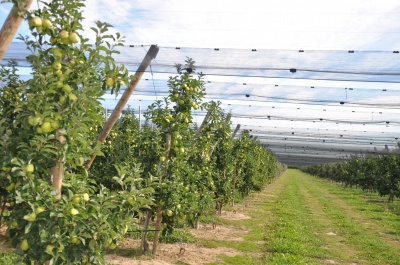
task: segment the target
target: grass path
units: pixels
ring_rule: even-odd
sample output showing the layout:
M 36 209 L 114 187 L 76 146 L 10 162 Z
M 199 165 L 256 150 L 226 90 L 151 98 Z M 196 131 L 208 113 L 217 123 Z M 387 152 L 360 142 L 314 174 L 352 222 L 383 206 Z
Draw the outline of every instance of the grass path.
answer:
M 296 170 L 289 170 L 271 184 L 267 186 L 265 190 L 248 198 L 245 203 L 236 206 L 232 209 L 248 214 L 252 219 L 230 221 L 228 224 L 246 228 L 249 232 L 244 237 L 245 241 L 234 244 L 221 241 L 213 245 L 230 246 L 250 255 L 225 258 L 225 264 L 317 264 L 382 265 L 386 264 L 395 265 L 400 265 L 400 211 L 398 211 L 399 199 L 390 207 L 374 195 L 367 195 L 355 189 L 347 189 L 337 184 L 313 177 Z M 255 252 L 263 254 L 255 256 Z

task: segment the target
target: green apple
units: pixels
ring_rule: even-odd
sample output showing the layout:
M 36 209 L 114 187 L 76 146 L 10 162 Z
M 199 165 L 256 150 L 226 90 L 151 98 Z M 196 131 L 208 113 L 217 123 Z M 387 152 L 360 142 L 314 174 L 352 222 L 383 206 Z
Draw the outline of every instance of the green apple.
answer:
M 109 244 L 108 248 L 113 250 L 114 249 L 115 249 L 117 245 L 114 243 L 110 243 L 112 244 Z
M 78 244 L 80 241 L 78 237 L 76 236 L 72 236 L 70 239 L 71 243 L 76 244 Z
M 166 215 L 170 217 L 173 215 L 172 209 L 171 211 L 170 209 L 166 211 Z
M 5 188 L 8 192 L 12 192 L 14 190 L 15 186 L 15 185 L 13 182 L 11 183 Z
M 36 207 L 35 213 L 38 214 L 39 214 L 45 211 L 45 208 L 41 206 L 40 205 L 37 209 Z
M 42 26 L 42 19 L 38 17 L 34 17 L 30 20 L 33 22 L 31 22 L 34 27 Z
M 27 239 L 23 239 L 21 243 L 20 247 L 23 251 L 27 251 L 29 249 L 29 245 Z
M 48 244 L 46 247 L 46 253 L 47 253 L 51 255 L 54 253 L 52 252 L 55 247 L 54 245 Z
M 59 61 L 55 61 L 53 64 L 53 69 L 58 70 L 60 70 L 62 67 L 61 63 Z
M 52 122 L 51 123 L 51 128 L 55 130 L 56 129 L 58 129 L 60 125 L 59 125 L 58 121 L 54 121 Z
M 66 93 L 68 94 L 71 93 L 72 89 L 70 85 L 66 84 L 65 83 L 62 87 L 62 90 Z
M 42 132 L 43 133 L 47 133 L 51 131 L 52 131 L 51 124 L 51 123 L 47 121 L 43 123 L 40 128 L 41 128 Z
M 70 210 L 70 214 L 72 215 L 76 215 L 80 213 L 79 212 L 77 209 L 73 208 Z
M 127 199 L 128 203 L 133 206 L 136 200 L 136 197 L 132 195 L 133 196 L 129 196 Z
M 71 201 L 74 203 L 80 203 L 81 202 L 81 198 L 79 194 L 75 194 L 72 199 Z
M 91 239 L 89 243 L 89 247 L 93 249 L 93 247 L 94 249 L 96 245 L 96 241 L 93 239 Z
M 183 147 L 181 147 L 180 150 L 181 153 L 185 153 L 183 152 L 185 151 Z
M 62 71 L 60 70 L 56 70 L 55 69 L 54 74 L 59 77 L 62 76 Z
M 162 156 L 159 158 L 160 162 L 163 162 L 167 159 L 163 156 Z
M 72 32 L 69 36 L 69 39 L 71 43 L 75 43 L 79 42 L 80 39 L 78 34 L 76 32 Z
M 50 20 L 48 19 L 44 19 L 42 22 L 42 24 L 43 28 L 48 29 L 52 27 L 52 24 Z
M 75 94 L 71 93 L 69 95 L 68 93 L 69 100 L 74 101 L 78 100 L 77 99 L 77 96 Z
M 62 44 L 70 44 L 70 42 L 69 38 L 61 38 L 60 41 Z
M 58 82 L 57 80 L 55 84 L 56 88 L 63 88 L 64 84 L 61 80 L 58 80 Z
M 33 126 L 35 125 L 35 117 L 30 116 L 28 119 L 28 123 Z
M 23 218 L 28 221 L 30 222 L 34 222 L 36 219 L 36 214 L 37 213 L 33 212 L 29 214 L 24 216 Z
M 12 223 L 10 225 L 11 228 L 18 228 L 18 223 L 16 221 L 12 221 Z

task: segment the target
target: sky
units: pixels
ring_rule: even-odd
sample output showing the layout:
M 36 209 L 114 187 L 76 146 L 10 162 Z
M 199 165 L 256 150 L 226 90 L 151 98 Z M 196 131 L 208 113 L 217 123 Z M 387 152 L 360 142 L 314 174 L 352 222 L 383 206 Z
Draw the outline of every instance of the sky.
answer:
M 339 0 L 335 1 L 299 0 L 213 0 L 192 1 L 174 0 L 165 1 L 143 0 L 87 0 L 86 5 L 84 27 L 88 29 L 98 20 L 108 22 L 126 37 L 126 44 L 141 48 L 132 50 L 138 55 L 130 55 L 130 51 L 124 50 L 123 54 L 136 63 L 140 62 L 148 45 L 157 44 L 162 48 L 154 63 L 154 74 L 146 73 L 144 77 L 147 81 L 141 82 L 129 103 L 132 107 L 145 109 L 155 98 L 154 90 L 166 92 L 166 78 L 173 73 L 157 73 L 157 63 L 172 65 L 190 55 L 205 69 L 208 93 L 207 100 L 216 99 L 221 100 L 226 111 L 232 110 L 234 116 L 233 123 L 242 123 L 242 128 L 252 129 L 265 142 L 273 144 L 297 134 L 302 135 L 301 139 L 293 139 L 289 145 L 304 145 L 304 141 L 323 138 L 321 132 L 327 133 L 326 139 L 341 140 L 347 136 L 352 140 L 359 138 L 361 133 L 368 132 L 366 139 L 374 139 L 380 143 L 368 145 L 369 151 L 374 147 L 383 148 L 385 144 L 379 142 L 383 131 L 393 140 L 399 130 L 394 124 L 400 121 L 400 109 L 395 106 L 388 110 L 383 104 L 395 105 L 400 102 L 400 88 L 398 88 L 400 61 L 392 52 L 400 50 L 400 2 L 392 0 Z M 315 71 L 315 70 L 354 71 L 375 72 L 375 75 L 365 75 L 362 81 L 337 81 L 360 76 Z M 370 104 L 379 102 L 378 106 L 343 106 L 331 103 L 314 104 L 322 100 L 347 101 Z M 293 66 L 310 71 L 299 71 L 293 76 L 287 71 L 259 71 L 263 67 L 288 69 Z M 10 4 L 0 4 L 0 24 L 10 11 Z M 357 124 L 357 121 L 375 121 L 379 119 L 392 122 L 388 126 L 380 124 Z M 114 96 L 107 95 L 104 106 L 112 109 L 117 102 Z M 354 121 L 350 123 L 323 122 L 330 119 Z M 28 31 L 26 23 L 21 26 L 19 33 L 26 35 Z M 134 63 L 127 68 L 134 73 L 136 67 Z M 396 141 L 391 141 L 391 148 L 396 147 Z M 348 54 L 348 50 L 355 50 L 354 55 Z M 91 37 L 90 31 L 85 31 L 86 36 Z M 212 53 L 216 47 L 221 53 Z M 241 72 L 234 67 L 246 68 Z M 297 50 L 304 50 L 305 54 L 299 54 Z M 250 94 L 250 98 L 243 98 L 244 94 Z M 373 79 L 379 82 L 364 82 Z M 321 123 L 312 122 L 321 118 Z M 174 47 L 185 48 L 178 51 Z M 258 53 L 250 53 L 255 48 Z M 268 116 L 278 117 L 268 120 Z M 382 77 L 381 73 L 391 74 Z M 37 8 L 35 2 L 31 8 Z M 381 93 L 384 88 L 387 93 Z

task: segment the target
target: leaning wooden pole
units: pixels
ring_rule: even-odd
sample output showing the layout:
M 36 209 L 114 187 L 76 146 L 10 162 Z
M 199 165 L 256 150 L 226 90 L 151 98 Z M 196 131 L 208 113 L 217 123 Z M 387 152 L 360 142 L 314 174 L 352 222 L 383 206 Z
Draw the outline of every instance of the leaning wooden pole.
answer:
M 234 138 L 239 130 L 240 128 L 240 124 L 237 124 L 237 125 L 232 135 L 232 138 Z
M 196 134 L 195 138 L 197 141 L 197 139 L 200 135 L 205 125 L 206 125 L 211 114 L 211 110 L 209 110 L 203 120 L 201 125 Z
M 19 12 L 24 10 L 28 10 L 33 0 L 27 0 L 25 1 L 20 3 L 18 6 L 14 5 L 4 23 L 0 31 L 0 60 L 1 62 L 4 57 L 4 56 L 10 45 L 20 26 L 24 18 L 18 15 Z
M 155 258 L 157 251 L 157 250 L 160 232 L 161 228 L 162 216 L 162 207 L 160 203 L 157 207 L 156 217 L 155 226 L 155 232 L 153 242 L 153 246 L 152 253 Z M 171 145 L 171 136 L 172 135 L 168 134 L 166 136 L 166 145 L 165 150 L 167 154 L 169 154 Z
M 114 125 L 118 119 L 124 108 L 131 95 L 135 89 L 141 78 L 153 59 L 157 56 L 159 49 L 158 45 L 151 45 L 151 46 L 143 60 L 139 66 L 135 74 L 134 79 L 130 83 L 129 87 L 125 91 L 114 109 L 103 129 L 99 135 L 97 139 L 98 142 L 103 143 Z M 92 155 L 90 159 L 86 164 L 86 169 L 89 169 L 96 156 L 97 155 Z

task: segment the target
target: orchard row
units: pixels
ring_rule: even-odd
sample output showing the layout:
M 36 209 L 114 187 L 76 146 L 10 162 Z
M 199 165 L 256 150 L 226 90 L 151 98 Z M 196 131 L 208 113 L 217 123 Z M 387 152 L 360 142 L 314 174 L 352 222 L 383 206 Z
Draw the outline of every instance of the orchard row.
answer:
M 344 162 L 320 165 L 316 165 L 302 168 L 303 171 L 324 178 L 331 179 L 349 186 L 358 187 L 369 192 L 378 192 L 380 196 L 388 196 L 388 202 L 393 201 L 395 197 L 400 198 L 400 157 L 396 155 L 384 155 L 380 156 L 356 157 L 348 161 Z

